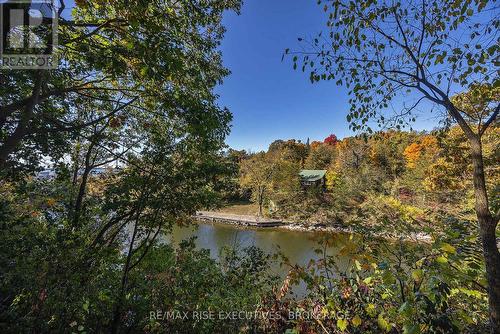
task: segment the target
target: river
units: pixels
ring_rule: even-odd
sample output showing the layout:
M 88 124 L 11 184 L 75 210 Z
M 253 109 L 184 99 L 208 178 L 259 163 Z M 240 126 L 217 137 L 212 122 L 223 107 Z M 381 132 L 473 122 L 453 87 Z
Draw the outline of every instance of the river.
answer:
M 272 254 L 280 252 L 289 259 L 290 264 L 297 264 L 303 266 L 307 265 L 311 259 L 318 259 L 321 254 L 317 254 L 314 250 L 323 247 L 321 241 L 326 237 L 330 239 L 347 239 L 349 235 L 336 233 L 310 232 L 294 231 L 276 228 L 243 228 L 231 225 L 203 223 L 197 223 L 190 226 L 184 227 L 175 226 L 172 232 L 167 238 L 172 244 L 177 244 L 181 241 L 194 236 L 196 237 L 195 243 L 197 248 L 210 250 L 210 254 L 213 259 L 218 260 L 220 249 L 225 246 L 237 246 L 242 248 L 250 246 L 254 246 L 258 247 L 268 254 Z M 271 269 L 272 273 L 284 278 L 288 272 L 289 268 L 276 262 L 272 264 Z M 326 253 L 330 255 L 338 254 L 340 246 L 331 245 L 326 248 Z M 338 259 L 337 265 L 341 268 L 345 267 L 349 261 L 348 257 L 340 257 Z M 294 291 L 299 294 L 303 294 L 304 287 L 302 286 Z

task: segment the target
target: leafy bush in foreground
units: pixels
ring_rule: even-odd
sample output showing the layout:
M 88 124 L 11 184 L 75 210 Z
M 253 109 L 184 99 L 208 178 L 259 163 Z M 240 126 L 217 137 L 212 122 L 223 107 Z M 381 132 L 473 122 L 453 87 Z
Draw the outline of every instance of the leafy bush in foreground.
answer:
M 309 263 L 306 267 L 293 266 L 282 288 L 287 291 L 289 287 L 302 281 L 306 283 L 308 294 L 303 300 L 291 300 L 282 293 L 268 303 L 268 307 L 275 309 L 283 308 L 306 316 L 294 320 L 272 324 L 278 329 L 292 329 L 296 332 L 305 333 L 327 332 L 334 333 L 481 333 L 487 332 L 488 314 L 485 275 L 476 236 L 468 231 L 471 222 L 452 221 L 453 228 L 431 245 L 418 245 L 403 242 L 391 243 L 381 240 L 364 240 L 360 237 L 329 237 L 324 243 L 340 248 L 336 255 L 328 255 L 323 248 L 316 250 L 321 259 Z M 349 261 L 342 260 L 348 254 Z

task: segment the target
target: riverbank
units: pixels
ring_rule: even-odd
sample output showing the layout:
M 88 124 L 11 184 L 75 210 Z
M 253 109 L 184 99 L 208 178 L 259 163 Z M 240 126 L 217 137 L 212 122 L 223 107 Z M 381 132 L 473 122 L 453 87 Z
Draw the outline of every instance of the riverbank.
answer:
M 328 226 L 323 223 L 303 223 L 281 220 L 267 218 L 250 215 L 243 215 L 206 211 L 198 211 L 194 217 L 197 221 L 228 225 L 232 225 L 237 227 L 267 229 L 278 229 L 301 232 L 307 232 L 312 233 L 316 232 L 331 233 L 359 233 L 355 229 L 339 226 Z M 387 239 L 431 243 L 433 238 L 429 235 L 424 233 L 411 233 L 403 235 L 386 231 L 384 232 L 372 232 L 372 236 Z
M 219 212 L 203 211 L 199 211 L 196 213 L 196 217 L 198 220 L 211 221 L 218 221 L 224 223 L 244 226 L 265 227 L 277 227 L 282 225 L 284 223 L 280 220 L 252 215 L 246 215 L 227 213 Z

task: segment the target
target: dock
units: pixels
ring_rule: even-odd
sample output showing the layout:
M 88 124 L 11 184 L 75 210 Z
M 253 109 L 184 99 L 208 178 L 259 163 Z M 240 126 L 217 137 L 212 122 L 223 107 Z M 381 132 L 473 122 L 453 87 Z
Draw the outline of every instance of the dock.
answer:
M 208 211 L 198 211 L 194 217 L 195 218 L 202 221 L 215 222 L 237 225 L 241 226 L 264 227 L 274 227 L 283 225 L 283 222 L 280 220 L 263 217 L 254 216 L 248 215 L 241 215 L 218 212 Z

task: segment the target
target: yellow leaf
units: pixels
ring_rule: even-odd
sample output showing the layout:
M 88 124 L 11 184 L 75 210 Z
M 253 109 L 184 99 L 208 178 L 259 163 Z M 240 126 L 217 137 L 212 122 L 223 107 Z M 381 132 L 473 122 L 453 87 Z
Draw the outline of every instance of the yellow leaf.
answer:
M 443 256 L 440 256 L 436 258 L 436 262 L 441 263 L 439 264 L 444 264 L 448 262 L 447 258 Z
M 361 266 L 360 262 L 357 260 L 355 260 L 355 265 L 357 269 L 357 270 L 361 270 L 362 269 Z
M 417 282 L 419 282 L 421 281 L 423 276 L 423 272 L 422 269 L 415 269 L 417 270 L 413 270 L 411 274 L 413 279 Z
M 347 328 L 348 322 L 346 319 L 338 319 L 337 322 L 337 327 L 342 331 L 343 331 Z
M 375 305 L 371 303 L 370 303 L 365 307 L 365 311 L 369 314 L 368 315 L 372 317 L 374 316 L 376 312 Z
M 357 315 L 355 315 L 353 319 L 351 321 L 354 327 L 356 327 L 360 326 L 362 322 L 361 318 Z
M 381 315 L 383 314 L 379 314 L 378 319 L 377 317 L 377 322 L 380 328 L 386 332 L 388 332 L 391 328 L 391 324 Z
M 442 250 L 446 252 L 451 254 L 455 254 L 456 252 L 456 248 L 451 245 L 447 243 L 443 243 L 441 247 Z

